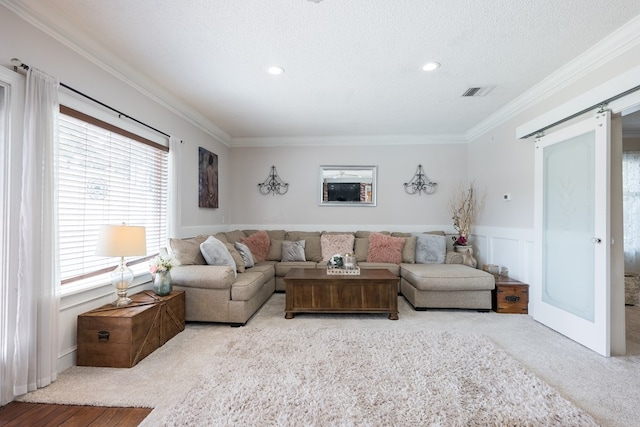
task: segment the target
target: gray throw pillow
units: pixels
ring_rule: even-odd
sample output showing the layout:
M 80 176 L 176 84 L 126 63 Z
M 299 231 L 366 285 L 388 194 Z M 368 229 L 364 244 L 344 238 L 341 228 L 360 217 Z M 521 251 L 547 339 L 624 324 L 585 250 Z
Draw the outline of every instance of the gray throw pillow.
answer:
M 283 262 L 306 261 L 305 256 L 305 240 L 301 240 L 297 241 L 282 241 L 282 256 L 281 261 Z
M 249 268 L 254 266 L 255 265 L 255 261 L 251 252 L 248 246 L 244 244 L 236 241 L 234 245 L 236 249 L 240 254 L 244 262 L 245 266 L 245 268 Z
M 444 264 L 446 252 L 446 238 L 445 236 L 430 234 L 418 234 L 416 237 L 416 251 L 415 262 L 423 264 L 436 263 Z
M 206 239 L 200 246 L 201 251 L 204 258 L 208 265 L 227 266 L 231 267 L 233 269 L 235 277 L 237 277 L 236 264 L 231 254 L 224 243 L 212 236 Z

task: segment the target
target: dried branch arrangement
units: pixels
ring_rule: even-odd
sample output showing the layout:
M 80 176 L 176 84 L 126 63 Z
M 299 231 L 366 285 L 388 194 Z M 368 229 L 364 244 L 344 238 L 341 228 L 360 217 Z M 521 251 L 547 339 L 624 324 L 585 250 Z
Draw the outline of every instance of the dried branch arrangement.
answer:
M 478 216 L 484 205 L 485 199 L 484 193 L 479 199 L 475 185 L 475 181 L 472 181 L 466 190 L 461 184 L 458 191 L 452 194 L 449 204 L 454 227 L 458 233 L 457 237 L 453 237 L 454 241 L 454 245 L 466 245 L 471 232 L 471 228 Z

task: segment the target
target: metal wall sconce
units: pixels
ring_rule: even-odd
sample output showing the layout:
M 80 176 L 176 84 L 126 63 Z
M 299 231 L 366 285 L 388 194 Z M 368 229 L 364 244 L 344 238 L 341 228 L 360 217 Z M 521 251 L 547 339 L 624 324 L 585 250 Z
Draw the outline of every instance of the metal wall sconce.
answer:
M 422 165 L 418 165 L 418 167 L 410 182 L 403 184 L 407 193 L 412 195 L 417 193 L 420 194 L 424 191 L 426 195 L 435 193 L 438 184 L 430 180 L 424 173 Z
M 264 182 L 258 184 L 259 190 L 261 194 L 266 195 L 270 193 L 273 195 L 283 195 L 287 193 L 289 184 L 288 183 L 284 183 L 278 175 L 275 166 L 271 166 L 270 172 L 268 176 Z

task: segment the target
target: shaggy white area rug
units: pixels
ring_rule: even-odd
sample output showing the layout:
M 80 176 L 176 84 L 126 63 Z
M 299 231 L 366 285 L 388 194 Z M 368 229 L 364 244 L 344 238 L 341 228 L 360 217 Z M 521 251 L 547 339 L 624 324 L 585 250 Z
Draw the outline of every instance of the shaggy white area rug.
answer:
M 177 396 L 172 409 L 166 408 L 161 424 L 171 426 L 247 425 L 256 426 L 371 426 L 375 425 L 396 426 L 424 425 L 439 426 L 588 426 L 597 425 L 591 417 L 560 396 L 555 390 L 524 369 L 519 363 L 485 337 L 441 332 L 360 329 L 264 330 L 240 328 L 234 336 L 210 354 L 197 380 L 185 395 Z

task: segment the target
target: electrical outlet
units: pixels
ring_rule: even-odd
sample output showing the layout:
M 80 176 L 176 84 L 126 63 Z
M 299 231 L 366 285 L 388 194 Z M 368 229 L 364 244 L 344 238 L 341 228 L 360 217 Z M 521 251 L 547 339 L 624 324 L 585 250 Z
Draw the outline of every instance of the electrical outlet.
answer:
M 506 201 L 511 201 L 511 195 L 507 193 L 506 193 L 504 194 L 503 195 L 503 200 Z

